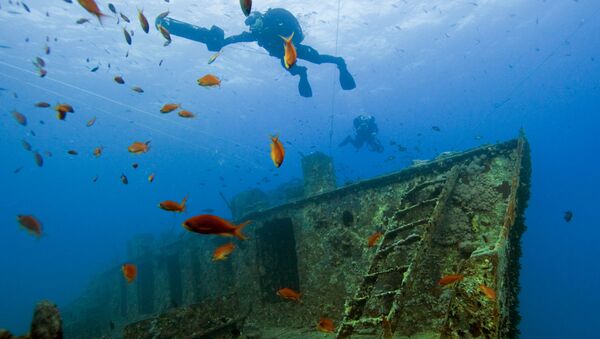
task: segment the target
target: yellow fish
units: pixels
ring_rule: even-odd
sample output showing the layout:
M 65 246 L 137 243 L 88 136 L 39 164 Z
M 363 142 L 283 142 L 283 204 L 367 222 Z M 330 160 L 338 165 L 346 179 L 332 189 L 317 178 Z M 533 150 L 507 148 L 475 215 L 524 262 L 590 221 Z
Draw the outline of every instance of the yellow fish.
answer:
M 293 44 L 292 39 L 294 35 L 293 31 L 292 34 L 287 38 L 284 37 L 280 35 L 280 36 L 284 41 L 284 64 L 286 69 L 288 69 L 292 67 L 296 62 L 297 58 L 297 53 L 294 45 Z

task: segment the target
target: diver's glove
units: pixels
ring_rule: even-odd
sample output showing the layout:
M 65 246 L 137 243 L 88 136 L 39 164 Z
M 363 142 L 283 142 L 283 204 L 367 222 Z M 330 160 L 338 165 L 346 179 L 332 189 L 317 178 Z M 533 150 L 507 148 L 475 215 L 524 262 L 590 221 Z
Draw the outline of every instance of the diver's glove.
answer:
M 207 47 L 209 51 L 217 51 L 221 50 L 224 45 L 224 30 L 219 27 L 213 25 L 210 30 L 208 36 L 208 38 L 206 42 Z

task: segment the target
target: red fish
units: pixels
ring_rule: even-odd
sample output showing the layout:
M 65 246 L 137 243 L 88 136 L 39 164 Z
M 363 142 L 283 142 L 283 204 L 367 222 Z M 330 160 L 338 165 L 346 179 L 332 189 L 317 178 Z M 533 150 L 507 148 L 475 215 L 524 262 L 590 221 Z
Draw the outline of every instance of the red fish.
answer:
M 150 141 L 145 142 L 136 142 L 138 141 L 134 142 L 128 147 L 128 152 L 136 154 L 140 154 L 148 152 L 149 148 Z
M 495 290 L 485 285 L 482 284 L 479 286 L 481 291 L 485 294 L 485 296 L 491 300 L 496 300 L 496 294 Z
M 232 253 L 235 248 L 235 244 L 231 242 L 220 246 L 216 249 L 215 250 L 213 254 L 213 261 L 218 261 L 227 259 L 228 256 Z
M 26 116 L 17 111 L 13 111 L 12 113 L 13 117 L 20 125 L 25 126 L 27 125 L 27 120 Z
M 290 288 L 281 288 L 275 293 L 279 296 L 285 299 L 292 300 L 301 303 L 300 296 L 301 298 L 301 293 L 298 292 Z
M 203 87 L 211 87 L 220 86 L 221 82 L 221 80 L 217 77 L 216 76 L 211 74 L 207 74 L 197 80 L 198 84 Z
M 252 0 L 240 0 L 240 5 L 244 15 L 247 17 L 249 16 L 251 11 L 252 5 Z
M 284 160 L 285 154 L 285 150 L 277 135 L 271 137 L 271 158 L 274 164 L 277 168 L 279 168 Z
M 326 333 L 333 333 L 335 329 L 332 319 L 323 317 L 320 320 L 316 327 L 318 331 Z
M 107 16 L 101 12 L 98 6 L 94 0 L 78 0 L 79 4 L 91 14 L 95 15 L 98 19 L 101 24 L 101 19 L 102 17 Z
M 374 247 L 377 243 L 381 236 L 383 235 L 382 232 L 377 231 L 370 236 L 369 237 L 367 241 L 368 248 L 369 247 Z
M 28 232 L 36 236 L 36 237 L 40 237 L 42 234 L 42 226 L 40 222 L 34 216 L 30 215 L 17 215 L 17 220 L 21 227 L 25 228 Z
M 127 263 L 123 264 L 121 268 L 123 275 L 127 281 L 128 283 L 132 283 L 135 279 L 137 275 L 137 269 L 136 265 Z
M 292 34 L 287 38 L 280 36 L 284 41 L 284 64 L 286 69 L 290 68 L 296 63 L 297 59 L 297 53 L 294 45 L 292 41 L 294 35 L 293 31 Z
M 452 283 L 463 280 L 464 279 L 464 275 L 458 274 L 452 274 L 450 275 L 446 275 L 441 278 L 438 282 L 438 285 L 445 286 Z
M 169 200 L 161 202 L 159 205 L 160 208 L 167 211 L 178 212 L 184 212 L 186 208 L 186 204 L 188 197 L 189 196 L 185 196 L 182 201 L 181 204 L 177 202 Z
M 189 231 L 204 234 L 212 234 L 224 236 L 234 236 L 242 240 L 248 239 L 241 232 L 243 228 L 252 221 L 247 221 L 237 226 L 226 220 L 217 216 L 207 214 L 201 215 L 195 216 L 187 220 L 183 223 L 183 227 Z

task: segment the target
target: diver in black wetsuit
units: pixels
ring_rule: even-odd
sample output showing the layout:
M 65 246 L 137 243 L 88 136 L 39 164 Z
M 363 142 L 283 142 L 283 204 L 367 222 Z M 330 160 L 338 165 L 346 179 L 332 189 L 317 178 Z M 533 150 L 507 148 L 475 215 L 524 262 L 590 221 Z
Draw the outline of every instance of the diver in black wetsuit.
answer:
M 356 87 L 353 77 L 348 71 L 343 58 L 320 54 L 314 49 L 301 43 L 304 38 L 301 27 L 293 14 L 282 8 L 268 9 L 264 14 L 259 12 L 252 12 L 245 22 L 251 31 L 224 38 L 224 31 L 219 27 L 213 25 L 210 29 L 196 26 L 173 19 L 169 17 L 157 18 L 155 24 L 163 26 L 173 35 L 204 43 L 210 51 L 218 51 L 227 45 L 242 42 L 256 42 L 272 56 L 279 58 L 283 66 L 284 46 L 281 36 L 288 37 L 294 32 L 292 41 L 297 51 L 297 58 L 317 64 L 326 63 L 336 64 L 339 70 L 339 79 L 342 89 L 350 90 Z M 305 97 L 312 97 L 312 90 L 307 77 L 307 68 L 297 64 L 288 69 L 291 75 L 300 75 L 299 90 L 300 94 Z
M 384 149 L 377 137 L 378 128 L 375 122 L 375 117 L 368 115 L 360 115 L 353 120 L 355 132 L 355 137 L 348 136 L 338 145 L 341 147 L 351 143 L 355 147 L 357 151 L 366 143 L 371 151 L 382 153 Z

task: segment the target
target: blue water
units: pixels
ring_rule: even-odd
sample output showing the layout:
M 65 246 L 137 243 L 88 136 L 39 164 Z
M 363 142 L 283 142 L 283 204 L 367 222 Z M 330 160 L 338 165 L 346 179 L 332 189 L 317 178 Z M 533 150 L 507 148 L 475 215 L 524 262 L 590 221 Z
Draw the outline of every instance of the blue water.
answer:
M 306 66 L 313 95 L 309 98 L 299 95 L 297 76 L 290 75 L 277 60 L 254 43 L 229 45 L 211 66 L 206 63 L 212 54 L 203 44 L 173 36 L 171 45 L 163 47 L 164 38 L 153 28 L 155 15 L 170 9 L 170 17 L 199 26 L 219 25 L 228 37 L 246 29 L 238 1 L 111 1 L 132 23 L 117 22 L 113 15 L 103 19 L 103 26 L 75 2 L 28 0 L 29 13 L 15 1 L 0 0 L 0 185 L 3 193 L 0 197 L 0 325 L 16 333 L 26 333 L 35 301 L 46 298 L 65 306 L 79 295 L 95 274 L 126 259 L 126 241 L 135 234 L 149 232 L 159 235 L 183 231 L 179 225 L 187 217 L 207 208 L 224 217 L 231 217 L 219 191 L 229 198 L 240 191 L 257 186 L 266 191 L 301 175 L 300 156 L 318 150 L 334 156 L 339 184 L 408 167 L 412 159 L 429 159 L 444 151 L 458 151 L 515 137 L 522 126 L 531 142 L 533 170 L 531 194 L 523 243 L 520 302 L 522 338 L 597 338 L 600 294 L 598 195 L 600 188 L 598 130 L 600 123 L 600 3 L 594 0 L 352 1 L 337 1 L 254 1 L 253 11 L 283 6 L 298 18 L 305 36 L 303 42 L 322 53 L 342 56 L 357 85 L 354 90 L 341 90 L 336 66 L 298 61 L 297 67 Z M 359 114 L 375 115 L 384 152 L 355 151 L 351 145 L 341 148 L 336 145 L 352 132 L 352 119 Z M 33 214 L 42 221 L 44 236 L 38 240 L 16 225 L 16 214 Z M 279 134 L 288 152 L 282 167 L 276 170 L 269 156 L 270 134 Z M 174 216 L 156 207 L 164 199 L 180 201 L 189 192 L 188 214 Z M 34 108 L 37 101 L 72 104 L 76 111 L 60 122 L 51 108 Z M 158 111 L 167 102 L 180 103 L 198 116 L 188 120 Z M 30 142 L 35 150 L 52 152 L 41 168 L 35 165 L 32 154 L 21 147 L 22 138 Z M 201 89 L 195 80 L 210 72 L 222 78 L 221 88 Z M 132 155 L 126 149 L 134 141 L 150 141 L 151 149 L 147 154 Z M 143 33 L 137 20 L 136 8 L 143 8 L 150 21 L 150 34 Z M 32 63 L 37 55 L 46 61 L 47 76 L 41 79 Z M 26 128 L 17 124 L 10 113 L 15 110 L 25 114 L 29 122 Z M 131 47 L 124 40 L 122 26 L 135 31 Z M 566 209 L 575 212 L 570 224 L 562 219 Z M 103 145 L 104 155 L 95 159 L 92 149 Z M 119 86 L 111 79 L 121 74 L 127 83 Z M 97 1 L 102 11 L 110 15 L 106 1 Z M 127 174 L 129 185 L 121 184 L 120 173 Z M 91 117 L 98 117 L 95 126 L 85 127 Z M 399 153 L 391 140 L 408 148 Z M 152 184 L 146 178 L 153 171 L 157 177 Z M 137 85 L 146 91 L 140 94 L 130 89 Z M 89 23 L 75 24 L 78 18 L 89 18 Z M 71 149 L 79 151 L 77 157 L 66 153 Z M 46 43 L 52 52 L 43 54 Z

